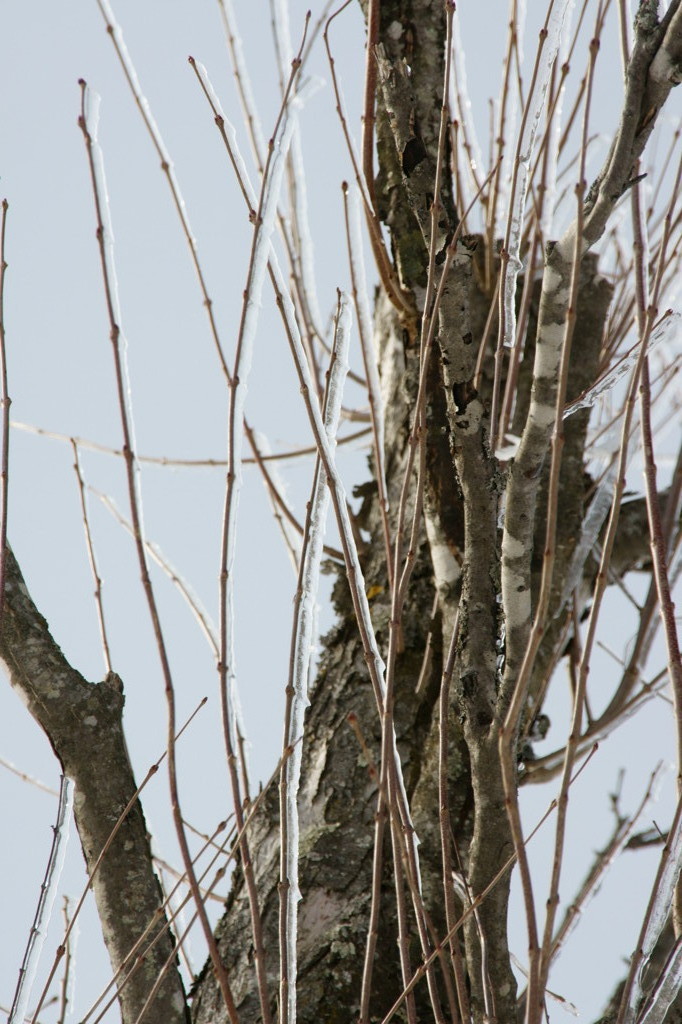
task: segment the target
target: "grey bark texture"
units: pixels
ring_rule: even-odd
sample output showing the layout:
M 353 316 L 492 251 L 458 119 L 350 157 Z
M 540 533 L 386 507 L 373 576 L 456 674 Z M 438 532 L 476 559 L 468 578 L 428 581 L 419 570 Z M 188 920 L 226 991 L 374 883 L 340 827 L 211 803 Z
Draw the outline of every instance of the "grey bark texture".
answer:
M 136 1021 L 163 970 L 163 981 L 143 1020 L 149 1024 L 186 1024 L 188 1017 L 184 988 L 175 957 L 172 932 L 168 930 L 159 882 L 154 872 L 148 835 L 123 733 L 123 684 L 113 672 L 101 683 L 90 683 L 69 665 L 32 600 L 10 547 L 5 551 L 5 593 L 0 654 L 11 683 L 47 735 L 65 774 L 75 782 L 74 815 L 113 973 L 121 971 L 120 979 L 130 977 L 120 991 L 121 1012 L 124 1023 Z M 118 825 L 116 833 L 99 865 L 99 856 Z M 119 819 L 132 801 L 132 805 L 119 827 Z

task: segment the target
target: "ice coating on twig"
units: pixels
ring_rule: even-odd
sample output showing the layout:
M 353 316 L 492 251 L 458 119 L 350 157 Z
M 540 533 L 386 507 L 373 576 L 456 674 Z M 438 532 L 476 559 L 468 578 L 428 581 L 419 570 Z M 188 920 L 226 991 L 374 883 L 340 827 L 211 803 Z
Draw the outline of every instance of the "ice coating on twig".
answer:
M 297 800 L 300 782 L 305 710 L 308 705 L 308 685 L 311 667 L 319 578 L 329 500 L 329 493 L 324 472 L 319 469 L 319 459 L 315 485 L 311 501 L 309 537 L 301 575 L 301 590 L 294 645 L 291 718 L 288 724 L 288 748 L 290 752 L 285 768 L 287 783 L 286 809 L 288 842 L 285 870 L 289 886 L 287 892 L 287 958 L 289 1022 L 296 1021 L 296 1000 L 298 903 L 301 899 L 298 871 L 299 849 L 299 821 Z M 341 297 L 336 330 L 335 358 L 331 366 L 326 413 L 324 421 L 326 436 L 331 447 L 335 445 L 340 419 L 344 385 L 349 367 L 348 356 L 352 314 L 348 298 L 344 293 Z
M 652 897 L 647 916 L 647 926 L 641 943 L 641 947 L 646 961 L 650 957 L 667 919 L 673 899 L 673 893 L 682 865 L 682 808 L 678 813 L 662 855 L 664 862 L 658 887 Z
M 114 256 L 114 236 L 109 195 L 106 179 L 106 172 L 98 135 L 100 115 L 101 97 L 97 92 L 88 87 L 85 91 L 85 124 L 92 143 L 92 153 L 101 205 L 101 214 L 104 231 L 103 239 L 108 272 L 110 280 L 114 320 L 120 329 L 121 323 L 121 311 L 117 277 Z
M 297 125 L 293 137 L 290 150 L 290 158 L 292 167 L 293 191 L 298 242 L 299 267 L 307 306 L 313 321 L 314 328 L 319 333 L 322 320 L 318 301 L 314 267 L 314 249 L 308 213 L 306 175 L 304 166 L 299 124 Z M 271 0 L 274 33 L 277 52 L 280 62 L 280 74 L 282 81 L 286 81 L 290 71 L 293 55 L 289 17 L 289 5 L 287 0 Z M 316 90 L 324 84 L 322 80 L 316 77 L 306 82 L 306 88 L 312 86 Z
M 322 319 L 319 307 L 315 274 L 314 248 L 308 210 L 306 178 L 301 142 L 300 133 L 297 127 L 292 141 L 291 156 L 295 185 L 294 196 L 299 247 L 300 269 L 306 301 L 315 330 L 319 332 Z M 309 79 L 311 90 L 320 88 L 323 82 L 319 78 Z
M 196 249 L 196 240 L 189 230 L 189 220 L 184 199 L 174 169 L 174 165 L 166 148 L 163 138 L 154 118 L 148 101 L 143 92 L 133 63 L 124 40 L 122 31 L 115 18 L 108 0 L 97 0 L 100 8 L 106 20 L 111 27 L 111 31 L 121 55 L 125 73 L 128 78 L 136 100 L 139 105 L 152 137 L 159 156 L 171 180 L 178 199 L 181 216 L 190 234 L 192 247 Z
M 522 66 L 524 59 L 524 51 L 523 47 L 524 43 L 527 12 L 527 5 L 526 0 L 517 0 L 517 29 L 516 33 L 517 37 L 518 64 Z
M 316 393 L 315 385 L 308 365 L 296 319 L 295 309 L 276 255 L 272 250 L 270 264 L 277 287 L 282 297 L 282 308 L 294 351 L 296 364 L 311 400 L 310 406 L 316 443 L 329 470 L 329 483 L 335 494 L 339 515 L 339 529 L 350 560 L 349 573 L 356 582 L 359 609 L 358 613 L 367 634 L 369 649 L 367 656 L 372 663 L 382 699 L 386 697 L 385 666 L 379 651 L 373 627 L 364 578 L 350 520 L 345 488 L 336 467 L 334 451 L 327 440 L 319 405 L 315 397 Z M 411 837 L 415 863 L 419 872 L 418 845 L 419 841 L 411 821 L 404 780 L 394 728 L 392 739 L 395 766 L 402 804 L 408 817 L 405 823 Z M 422 882 L 418 876 L 417 883 L 420 891 Z
M 596 542 L 604 522 L 610 510 L 613 498 L 613 488 L 618 469 L 617 462 L 613 460 L 597 489 L 583 522 L 580 539 L 575 549 L 565 580 L 560 602 L 555 613 L 555 618 L 560 615 L 574 590 L 579 586 L 586 561 Z
M 172 584 L 177 588 L 190 610 L 216 659 L 219 657 L 218 634 L 210 615 L 191 586 L 166 556 L 158 543 L 145 539 L 144 543 L 147 554 L 166 575 Z M 89 485 L 87 490 L 100 501 L 104 507 L 121 526 L 133 537 L 134 533 L 131 522 L 120 510 L 112 497 Z
M 235 74 L 239 79 L 241 91 L 243 95 L 244 104 L 247 109 L 246 116 L 249 120 L 253 134 L 253 139 L 257 160 L 262 161 L 266 146 L 248 71 L 246 63 L 244 59 L 240 34 L 238 30 L 232 0 L 220 0 L 223 10 L 228 31 L 231 38 L 231 48 Z M 220 111 L 220 106 L 216 96 L 210 87 L 211 99 Z M 205 81 L 208 81 L 204 66 L 200 65 Z
M 637 948 L 639 954 L 638 963 L 633 965 L 626 984 L 626 998 L 623 1024 L 633 1024 L 637 1021 L 642 995 L 642 980 L 645 969 L 649 961 L 669 915 L 682 864 L 682 799 L 677 806 L 673 822 L 664 848 L 644 920 L 644 924 Z M 677 965 L 674 981 L 680 970 Z
M 289 151 L 293 167 L 294 178 L 296 182 L 295 203 L 299 236 L 298 240 L 300 251 L 300 271 L 308 307 L 312 317 L 314 327 L 317 331 L 322 320 L 318 303 L 314 269 L 314 250 L 309 222 L 306 185 L 298 122 L 297 119 L 294 129 Z M 225 116 L 220 101 L 210 80 L 206 67 L 198 60 L 194 60 L 194 66 L 211 104 L 221 118 L 230 149 L 230 156 L 234 161 L 238 179 L 246 186 L 250 206 L 254 209 L 256 202 L 255 194 L 249 183 L 249 178 L 244 161 L 238 146 L 236 130 L 230 120 Z M 302 95 L 308 99 L 324 84 L 319 77 L 310 77 L 296 94 L 299 99 Z
M 227 533 L 227 589 L 226 594 L 228 695 L 236 709 L 234 582 L 234 567 L 236 551 L 238 505 L 243 476 L 242 461 L 244 411 L 258 323 L 263 289 L 276 222 L 277 210 L 287 154 L 302 97 L 301 92 L 290 99 L 283 113 L 278 132 L 273 142 L 273 152 L 263 190 L 257 234 L 253 250 L 249 285 L 245 301 L 238 353 L 233 373 L 234 387 L 231 392 L 234 422 L 233 450 L 231 456 L 235 476 L 234 485 L 226 511 Z
M 637 1024 L 663 1024 L 682 986 L 682 937 L 677 939 L 664 968 L 647 1002 L 643 1011 L 637 1018 Z
M 625 376 L 629 374 L 637 361 L 639 353 L 639 344 L 635 344 L 631 350 L 602 377 L 582 396 L 564 409 L 564 420 L 579 410 L 592 407 L 603 395 L 607 393 Z M 647 346 L 647 353 L 651 354 L 663 341 L 672 341 L 679 329 L 682 316 L 678 311 L 668 310 L 662 322 L 651 332 Z
M 280 63 L 280 72 L 283 83 L 287 80 L 290 73 L 291 64 L 293 57 L 289 19 L 289 4 L 284 0 L 270 0 L 274 36 Z
M 230 157 L 234 164 L 238 180 L 243 183 L 247 191 L 247 198 L 251 209 L 255 209 L 257 202 L 255 191 L 251 185 L 247 167 L 238 145 L 236 129 L 232 123 L 224 114 L 219 98 L 212 85 L 206 67 L 199 61 L 195 59 L 195 66 L 201 82 L 206 91 L 211 104 L 222 120 L 225 134 L 229 147 Z
M 7 1024 L 22 1024 L 27 1016 L 27 1010 L 41 954 L 49 926 L 51 916 L 64 864 L 70 826 L 74 787 L 73 782 L 65 776 L 61 777 L 57 819 L 53 829 L 54 837 L 35 915 L 19 975 L 19 979 Z
M 450 80 L 451 98 L 451 110 L 457 110 L 470 147 L 472 163 L 472 172 L 482 172 L 485 165 L 482 154 L 471 109 L 471 101 L 467 82 L 465 48 L 462 42 L 458 14 L 456 10 L 452 27 L 453 64 L 457 78 L 457 87 L 455 91 L 454 76 Z M 471 197 L 466 199 L 468 204 Z
M 502 342 L 505 347 L 511 348 L 515 342 L 516 326 L 515 295 L 518 275 L 522 267 L 520 256 L 520 245 L 523 227 L 523 218 L 529 181 L 533 151 L 540 117 L 543 110 L 551 73 L 560 42 L 565 17 L 572 0 L 564 0 L 554 5 L 547 21 L 547 34 L 543 47 L 534 89 L 528 99 L 516 153 L 516 177 L 509 205 L 506 246 L 508 253 L 503 282 L 504 324 L 504 335 Z

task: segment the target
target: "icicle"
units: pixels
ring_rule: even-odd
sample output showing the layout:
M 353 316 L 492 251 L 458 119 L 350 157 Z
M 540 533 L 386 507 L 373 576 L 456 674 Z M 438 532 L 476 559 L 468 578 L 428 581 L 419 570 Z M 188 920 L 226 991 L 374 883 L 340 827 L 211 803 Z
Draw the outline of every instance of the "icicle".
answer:
M 472 113 L 472 106 L 467 82 L 465 48 L 462 42 L 458 15 L 456 11 L 453 20 L 453 33 L 452 37 L 453 53 L 453 64 L 457 81 L 457 90 L 455 90 L 454 76 L 451 77 L 450 87 L 451 93 L 451 110 L 458 110 L 459 119 L 469 143 L 472 163 L 471 170 L 475 181 L 481 173 L 485 177 L 483 158 Z M 474 192 L 466 198 L 465 206 L 468 206 Z
M 663 1024 L 682 986 L 682 938 L 678 938 L 669 956 L 665 966 L 651 994 L 643 1011 L 637 1018 L 637 1024 Z
M 574 590 L 579 586 L 586 561 L 595 544 L 604 522 L 610 510 L 613 498 L 613 487 L 617 472 L 617 462 L 613 460 L 594 496 L 584 519 L 579 542 L 575 549 L 565 580 L 560 602 L 555 613 L 555 618 L 560 615 Z
M 627 354 L 601 378 L 581 397 L 566 407 L 563 415 L 564 420 L 579 410 L 593 407 L 597 400 L 612 389 L 624 376 L 628 375 L 637 361 L 639 345 L 635 344 Z M 682 315 L 676 311 L 668 310 L 664 319 L 651 334 L 648 341 L 647 351 L 649 355 L 664 341 L 672 341 L 678 331 Z

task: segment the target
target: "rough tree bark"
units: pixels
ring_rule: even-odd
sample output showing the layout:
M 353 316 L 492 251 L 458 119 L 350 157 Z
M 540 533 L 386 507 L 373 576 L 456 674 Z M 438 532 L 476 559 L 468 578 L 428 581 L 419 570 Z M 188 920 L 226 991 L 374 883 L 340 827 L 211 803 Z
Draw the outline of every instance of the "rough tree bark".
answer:
M 498 742 L 525 651 L 541 569 L 548 454 L 564 325 L 568 315 L 575 253 L 581 262 L 574 334 L 580 339 L 569 369 L 567 399 L 571 401 L 594 383 L 612 292 L 589 249 L 602 235 L 615 203 L 623 195 L 670 88 L 680 79 L 682 4 L 674 0 L 660 22 L 651 3 L 641 3 L 622 119 L 606 165 L 588 193 L 578 247 L 575 229 L 548 249 L 531 316 L 533 330 L 520 374 L 513 432 L 523 438 L 509 471 L 491 454 L 489 408 L 494 369 L 491 351 L 475 385 L 476 361 L 495 287 L 484 268 L 500 256 L 484 251 L 485 239 L 466 235 L 452 242 L 458 221 L 449 169 L 448 139 L 436 218 L 432 219 L 444 75 L 446 6 L 436 0 L 380 0 L 376 41 L 378 174 L 374 187 L 378 214 L 390 233 L 393 262 L 407 309 L 396 310 L 382 287 L 376 295 L 375 334 L 386 409 L 386 471 L 393 532 L 407 460 L 414 443 L 425 442 L 424 521 L 415 539 L 413 572 L 402 620 L 394 687 L 394 720 L 406 787 L 419 837 L 425 907 L 440 941 L 447 931 L 441 856 L 439 770 L 441 729 L 447 726 L 447 795 L 456 866 L 475 896 L 501 877 L 452 942 L 463 949 L 466 991 L 454 1000 L 450 979 L 436 971 L 440 1020 L 453 1020 L 468 999 L 470 1019 L 511 1022 L 522 1018 L 507 942 L 508 862 L 513 853 Z M 349 1021 L 358 1017 L 371 896 L 378 787 L 373 767 L 380 759 L 381 725 L 345 577 L 340 574 L 334 591 L 338 623 L 327 637 L 306 725 L 300 798 L 302 899 L 299 923 L 299 1021 Z M 121 728 L 122 691 L 117 678 L 90 685 L 66 664 L 31 601 L 9 550 L 1 656 L 76 787 L 77 822 L 89 872 L 135 788 Z M 92 882 L 114 970 L 124 966 L 142 930 L 162 914 L 141 809 L 135 802 Z M 590 482 L 584 474 L 588 411 L 573 416 L 566 429 L 559 495 L 564 513 L 558 530 L 548 625 L 527 684 L 532 702 L 565 648 L 567 613 L 561 606 L 564 579 L 587 507 Z M 274 784 L 265 794 L 248 827 L 260 906 L 273 1014 L 278 982 L 279 840 L 278 795 Z M 216 936 L 241 1024 L 262 1020 L 255 977 L 249 903 L 240 865 Z M 121 1010 L 125 1024 L 135 1022 L 157 973 L 168 959 L 172 966 L 144 1021 L 186 1021 L 189 1010 L 167 932 L 122 991 Z M 388 845 L 383 868 L 382 903 L 369 1018 L 380 1021 L 402 992 L 393 871 Z M 391 601 L 376 486 L 373 479 L 359 490 L 364 499 L 359 522 L 369 536 L 362 563 L 378 642 L 385 648 L 391 628 Z M 428 370 L 425 415 L 414 422 L 431 245 L 439 267 L 452 257 L 438 311 Z M 229 1019 L 210 960 L 195 982 L 190 1011 L 195 1024 L 220 1024 Z M 616 571 L 621 576 L 648 556 L 646 532 L 631 525 L 642 520 L 642 502 L 623 508 L 621 534 L 629 537 Z M 457 629 L 450 700 L 439 700 L 447 650 Z M 435 1019 L 425 980 L 414 988 L 417 1019 Z M 408 952 L 414 972 L 424 957 L 416 944 Z M 597 570 L 585 566 L 586 593 Z M 464 894 L 453 894 L 457 914 L 462 914 Z
M 492 366 L 485 367 L 479 394 L 473 386 L 474 368 L 491 298 L 483 271 L 482 239 L 461 238 L 441 303 L 427 399 L 425 530 L 421 535 L 413 586 L 404 618 L 405 633 L 396 682 L 395 709 L 399 744 L 420 843 L 427 907 L 442 936 L 444 919 L 438 827 L 438 693 L 445 649 L 452 633 L 454 607 L 459 609 L 459 632 L 450 715 L 449 788 L 451 819 L 472 892 L 481 893 L 513 854 L 500 771 L 497 729 L 505 711 L 498 694 L 501 568 L 498 530 L 499 496 L 505 486 L 489 448 L 487 413 Z M 357 1015 L 371 880 L 372 823 L 377 792 L 347 718 L 356 715 L 375 758 L 379 749 L 379 722 L 343 581 L 336 586 L 340 626 L 329 635 L 307 725 L 301 802 L 303 895 L 299 957 L 301 1021 L 348 1019 Z M 382 292 L 376 300 L 375 325 L 388 420 L 386 459 L 391 506 L 395 511 L 407 455 L 419 373 L 418 335 L 425 294 L 444 69 L 445 7 L 429 0 L 395 3 L 382 0 L 377 43 L 377 139 L 379 171 L 375 186 L 379 214 L 388 228 L 400 284 L 414 303 L 413 318 L 396 312 Z M 648 68 L 663 47 L 676 54 L 681 28 L 674 4 L 660 25 L 642 5 L 621 128 L 603 173 L 593 185 L 587 202 L 575 334 L 581 341 L 570 369 L 566 399 L 570 402 L 594 382 L 612 290 L 588 248 L 600 237 L 613 204 L 623 194 L 665 96 Z M 532 366 L 533 338 L 519 383 L 516 431 L 526 439 L 518 460 L 523 484 L 505 522 L 513 543 L 512 586 L 528 593 L 527 612 L 520 622 L 520 640 L 508 624 L 507 674 L 517 671 L 513 650 L 526 647 L 531 592 L 537 593 L 544 525 L 540 519 L 551 423 L 541 413 L 554 402 L 553 382 Z M 588 412 L 568 421 L 560 487 L 562 518 L 558 536 L 552 605 L 529 691 L 536 694 L 557 656 L 566 618 L 553 618 L 587 503 L 584 460 Z M 480 929 L 487 939 L 486 968 L 498 1021 L 517 1020 L 516 988 L 506 938 L 507 874 L 463 930 L 473 1020 L 486 1016 Z M 237 877 L 218 935 L 244 1020 L 259 1020 L 250 955 L 240 940 L 249 928 L 243 888 Z M 537 321 L 537 347 L 550 362 L 564 332 L 550 329 L 566 320 L 573 253 L 570 240 L 548 252 Z M 253 829 L 268 949 L 276 950 L 277 821 L 274 793 Z M 381 592 L 372 603 L 379 641 L 386 642 L 390 607 L 375 487 L 366 486 L 362 521 L 371 534 L 363 566 L 368 587 Z M 389 879 L 385 879 L 379 957 L 374 977 L 371 1019 L 381 1019 L 401 989 Z M 444 177 L 438 214 L 437 262 L 443 262 L 457 222 L 448 175 Z M 218 992 L 208 969 L 198 984 L 193 1016 L 202 1024 L 222 1018 Z M 621 573 L 641 562 L 645 550 L 631 543 Z M 434 634 L 427 677 L 415 693 L 423 668 L 427 636 Z M 629 506 L 621 530 L 629 534 L 628 519 L 642 515 L 642 505 Z M 423 990 L 420 1019 L 434 1019 Z M 273 957 L 269 966 L 274 991 L 278 967 Z M 435 590 L 438 598 L 435 620 L 430 616 Z M 444 1018 L 450 1012 L 442 990 Z
M 113 672 L 100 683 L 91 684 L 69 665 L 32 600 L 10 547 L 5 550 L 5 590 L 0 654 L 12 684 L 48 737 L 65 774 L 75 782 L 74 807 L 75 819 L 112 968 L 131 980 L 120 991 L 122 1020 L 135 1020 L 167 961 L 174 963 L 173 939 L 162 910 L 162 892 L 152 866 L 151 849 L 123 732 L 123 683 Z M 188 1019 L 184 987 L 177 969 L 168 970 L 155 1000 L 153 1020 L 185 1023 Z M 139 940 L 157 938 L 146 956 L 140 957 Z M 106 843 L 109 851 L 99 860 Z

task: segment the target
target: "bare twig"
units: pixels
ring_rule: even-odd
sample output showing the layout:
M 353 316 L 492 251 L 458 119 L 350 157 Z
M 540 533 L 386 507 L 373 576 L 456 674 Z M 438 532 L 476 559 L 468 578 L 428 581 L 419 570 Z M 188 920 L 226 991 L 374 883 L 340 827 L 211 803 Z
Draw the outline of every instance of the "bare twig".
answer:
M 102 581 L 99 572 L 91 533 L 87 508 L 85 490 L 76 441 L 72 437 L 71 441 L 74 459 L 74 469 L 77 481 L 82 518 L 85 535 L 87 553 L 95 587 L 94 593 L 106 672 L 112 672 L 111 657 L 107 634 L 102 597 Z
M 96 144 L 90 132 L 86 112 L 87 86 L 81 79 L 82 106 L 79 123 L 85 142 L 96 212 L 98 245 L 109 323 L 119 410 L 124 441 L 123 446 L 134 540 L 143 588 L 158 650 L 168 710 L 168 772 L 174 823 L 183 859 L 226 1006 L 233 1024 L 237 1024 L 237 1013 L 226 972 L 221 960 L 195 876 L 182 818 L 178 790 L 175 753 L 175 695 L 172 674 L 156 599 L 148 569 L 142 526 L 139 492 L 125 369 L 121 347 L 120 315 L 117 308 L 115 281 L 109 248 L 111 244 L 111 234 L 105 222 L 105 196 Z M 118 43 L 117 52 L 122 55 L 122 42 L 116 39 L 116 28 L 106 0 L 97 0 L 106 19 L 109 33 Z
M 5 552 L 7 540 L 8 496 L 9 475 L 9 441 L 10 423 L 9 416 L 11 401 L 8 391 L 4 302 L 5 273 L 7 268 L 5 253 L 6 224 L 8 207 L 8 199 L 3 199 L 1 204 L 0 225 L 0 401 L 2 436 L 0 447 L 0 634 L 2 630 L 2 620 L 4 605 L 5 571 Z

